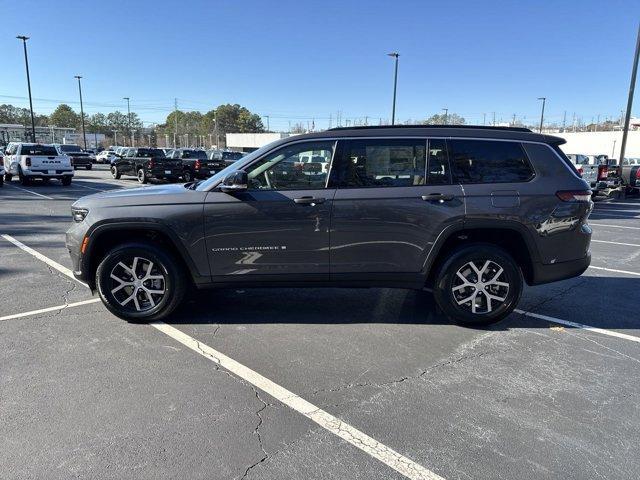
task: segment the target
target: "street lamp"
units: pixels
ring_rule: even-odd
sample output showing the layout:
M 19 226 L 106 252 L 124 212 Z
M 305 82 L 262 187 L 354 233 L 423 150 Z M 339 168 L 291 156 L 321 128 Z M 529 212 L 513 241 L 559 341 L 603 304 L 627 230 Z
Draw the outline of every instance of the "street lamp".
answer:
M 34 115 L 32 103 L 32 98 L 30 82 L 30 77 L 28 59 L 26 41 L 30 38 L 26 36 L 17 36 L 16 38 L 23 41 L 24 55 L 25 59 L 26 73 L 27 77 L 28 89 L 30 108 L 31 121 L 32 131 L 32 140 L 34 143 L 36 142 L 35 125 Z
M 398 65 L 398 61 L 399 53 L 395 52 L 386 54 L 389 56 L 395 58 L 394 81 L 393 93 L 392 116 L 391 124 L 394 125 L 395 123 L 396 95 L 397 91 L 397 83 Z
M 114 145 L 118 146 L 117 140 L 117 136 L 118 130 L 113 130 L 114 136 Z
M 539 97 L 538 100 L 542 100 L 542 105 L 540 122 L 539 131 L 541 134 L 542 132 L 544 117 L 544 113 L 546 101 L 546 97 Z
M 78 80 L 79 95 L 80 99 L 81 116 L 82 128 L 83 138 L 84 148 L 86 151 L 87 147 L 86 138 L 85 128 L 85 124 L 83 108 L 83 102 L 81 86 L 81 80 L 82 76 L 77 75 L 73 77 Z
M 130 105 L 130 97 L 123 97 L 123 99 L 127 101 L 127 106 L 128 116 L 127 114 L 128 122 L 128 131 L 130 139 L 131 145 L 131 146 L 135 146 L 133 144 L 131 128 L 131 124 Z
M 445 113 L 444 114 L 444 123 L 446 126 L 448 119 L 448 108 L 444 108 L 442 109 Z

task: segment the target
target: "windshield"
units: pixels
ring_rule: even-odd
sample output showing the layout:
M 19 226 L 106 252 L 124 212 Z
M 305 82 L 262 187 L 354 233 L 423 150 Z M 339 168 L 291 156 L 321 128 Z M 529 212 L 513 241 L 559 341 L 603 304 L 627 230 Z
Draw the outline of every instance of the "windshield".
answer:
M 197 159 L 202 159 L 206 160 L 207 159 L 207 155 L 205 151 L 199 150 L 183 150 L 183 158 L 188 159 L 192 158 Z
M 54 147 L 49 145 L 22 145 L 20 153 L 22 155 L 47 156 L 55 156 L 59 154 Z
M 280 141 L 276 140 L 243 157 L 241 161 L 229 165 L 197 186 L 196 190 L 201 191 L 205 191 L 216 185 L 230 173 L 237 170 L 243 166 L 248 164 L 266 152 L 273 148 L 274 145 Z
M 60 151 L 65 153 L 70 152 L 81 152 L 81 148 L 77 145 L 60 145 L 59 148 Z
M 138 157 L 143 157 L 147 158 L 152 157 L 159 157 L 164 158 L 165 156 L 164 151 L 160 149 L 148 148 L 139 148 L 137 153 Z

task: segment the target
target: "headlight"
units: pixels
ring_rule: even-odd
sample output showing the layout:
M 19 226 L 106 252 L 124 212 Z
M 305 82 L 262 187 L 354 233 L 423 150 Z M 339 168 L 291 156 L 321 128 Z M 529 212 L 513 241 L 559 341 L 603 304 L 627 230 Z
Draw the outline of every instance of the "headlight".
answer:
M 71 210 L 72 216 L 74 221 L 78 223 L 82 222 L 85 219 L 89 212 L 89 210 L 85 208 L 72 207 Z

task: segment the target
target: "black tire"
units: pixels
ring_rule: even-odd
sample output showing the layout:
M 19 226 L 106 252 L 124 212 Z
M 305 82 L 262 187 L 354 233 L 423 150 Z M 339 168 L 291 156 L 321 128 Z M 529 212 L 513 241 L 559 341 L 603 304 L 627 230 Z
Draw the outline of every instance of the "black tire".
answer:
M 137 174 L 138 182 L 142 184 L 147 184 L 148 182 L 148 178 L 144 169 L 143 168 L 139 168 L 141 169 L 138 169 Z
M 86 170 L 92 170 L 92 164 L 89 164 L 86 166 Z
M 183 299 L 187 288 L 187 280 L 186 273 L 178 260 L 169 252 L 152 243 L 142 242 L 120 244 L 107 253 L 100 263 L 96 271 L 96 283 L 99 295 L 104 304 L 114 315 L 133 323 L 147 322 L 161 319 L 167 317 L 179 306 Z M 143 273 L 145 264 L 141 259 L 154 263 L 152 274 L 164 277 L 164 295 L 160 298 L 156 298 L 153 306 L 145 304 L 145 298 L 151 298 L 153 294 L 143 293 L 139 294 L 139 290 L 131 291 L 137 287 L 131 286 L 121 287 L 121 291 L 111 292 L 121 286 L 111 276 L 112 272 L 119 277 L 122 271 L 118 265 L 120 261 L 128 266 L 132 266 L 134 257 L 139 257 L 136 273 Z M 125 296 L 135 296 L 135 304 L 131 301 L 127 302 Z M 150 286 L 147 282 L 147 288 L 162 288 L 158 284 Z M 146 308 L 141 311 L 137 310 L 138 305 Z M 121 305 L 124 299 L 126 306 Z
M 452 251 L 444 261 L 438 271 L 434 286 L 434 298 L 445 314 L 459 324 L 473 326 L 487 325 L 498 322 L 510 314 L 516 307 L 521 296 L 523 285 L 523 278 L 521 270 L 513 258 L 503 249 L 493 245 L 476 243 Z M 478 269 L 482 274 L 480 279 L 477 274 Z M 476 266 L 475 271 L 470 265 Z M 460 270 L 462 277 L 457 275 Z M 468 298 L 473 300 L 464 302 Z
M 62 185 L 65 186 L 70 186 L 72 182 L 72 176 L 68 175 L 66 176 L 64 176 L 61 180 Z
M 112 165 L 110 169 L 111 174 L 114 179 L 119 179 L 121 178 L 121 174 L 115 165 Z
M 12 175 L 7 173 L 5 173 L 4 177 L 4 181 L 9 182 L 13 181 L 12 180 Z
M 190 182 L 192 182 L 194 177 L 193 176 L 192 172 L 188 169 L 185 169 L 182 176 L 184 181 L 187 183 Z
M 30 184 L 30 180 L 28 176 L 23 175 L 21 168 L 19 171 L 19 179 L 20 183 L 24 186 L 26 186 Z
M 4 183 L 4 176 L 0 175 L 0 187 L 2 187 Z

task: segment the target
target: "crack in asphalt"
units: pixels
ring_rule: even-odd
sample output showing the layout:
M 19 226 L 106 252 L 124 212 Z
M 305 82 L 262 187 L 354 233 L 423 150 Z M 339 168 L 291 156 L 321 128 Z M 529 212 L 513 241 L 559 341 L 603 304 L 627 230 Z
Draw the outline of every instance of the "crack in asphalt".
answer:
M 260 396 L 256 388 L 252 387 L 254 391 L 256 398 L 263 404 L 258 411 L 257 409 L 256 415 L 258 418 L 258 422 L 255 428 L 253 433 L 257 436 L 258 442 L 263 454 L 261 459 L 246 468 L 246 469 L 240 480 L 245 479 L 251 470 L 255 467 L 259 465 L 268 459 L 269 455 L 266 451 L 263 444 L 260 429 L 263 423 L 263 418 L 261 412 L 265 410 L 269 404 L 266 403 Z
M 544 305 L 552 301 L 563 297 L 572 290 L 579 287 L 583 286 L 589 280 L 585 279 L 581 279 L 573 285 L 567 288 L 562 290 L 556 294 L 544 299 L 537 303 L 532 307 L 526 310 L 532 312 L 537 311 Z

